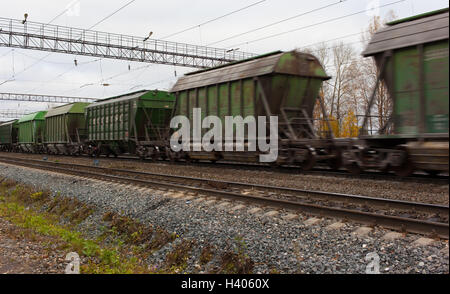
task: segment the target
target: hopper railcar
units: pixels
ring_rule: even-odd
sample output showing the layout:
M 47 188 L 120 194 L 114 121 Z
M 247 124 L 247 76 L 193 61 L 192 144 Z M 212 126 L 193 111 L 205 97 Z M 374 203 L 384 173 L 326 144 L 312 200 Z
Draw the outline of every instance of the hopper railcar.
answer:
M 50 154 L 78 155 L 84 153 L 84 143 L 86 139 L 87 133 L 85 129 L 85 116 L 84 112 L 85 108 L 89 103 L 78 102 L 56 107 L 49 110 L 45 116 L 45 138 L 44 142 L 45 150 Z
M 30 114 L 23 117 L 18 120 L 19 135 L 18 142 L 18 146 L 22 152 L 33 153 L 44 153 L 45 151 L 44 140 L 45 142 L 45 116 L 48 111 L 40 111 L 35 113 Z
M 382 81 L 386 84 L 393 106 L 391 118 L 382 129 L 393 128 L 393 134 L 379 134 L 370 136 L 362 130 L 358 143 L 343 153 L 344 165 L 356 174 L 365 169 L 394 170 L 399 176 L 406 176 L 417 170 L 425 171 L 431 174 L 442 172 L 448 172 L 449 134 L 449 26 L 449 8 L 432 12 L 388 23 L 387 27 L 377 32 L 362 55 L 374 58 L 379 72 L 378 82 Z M 370 104 L 372 106 L 376 92 L 374 92 Z
M 215 116 L 219 118 L 224 129 L 226 117 L 235 117 L 239 116 L 243 118 L 250 116 L 254 118 L 274 116 L 278 117 L 278 158 L 275 164 L 295 164 L 300 166 L 304 169 L 311 169 L 317 161 L 326 161 L 336 167 L 339 157 L 330 134 L 322 138 L 315 132 L 314 127 L 313 111 L 317 101 L 322 82 L 329 79 L 319 61 L 312 55 L 296 51 L 284 52 L 278 51 L 246 60 L 188 74 L 178 80 L 171 91 L 175 94 L 177 103 L 176 108 L 176 115 L 182 115 L 189 118 L 190 126 L 194 126 L 193 108 L 201 109 L 201 119 L 210 116 Z M 221 150 L 209 151 L 186 151 L 177 155 L 190 160 L 223 160 L 237 162 L 259 162 L 259 152 L 248 152 L 250 143 L 248 131 L 240 141 L 222 139 L 221 145 L 231 144 L 234 151 L 238 148 L 237 144 L 243 144 L 245 152 L 234 152 Z M 202 144 L 191 139 L 191 145 Z M 202 129 L 202 137 L 208 130 Z
M 101 154 L 117 156 L 125 153 L 138 155 L 141 159 L 148 158 L 154 159 L 167 158 L 169 151 L 169 144 L 167 140 L 170 120 L 173 113 L 173 108 L 175 103 L 174 96 L 164 91 L 152 90 L 154 91 L 144 90 L 136 92 L 114 97 L 94 103 L 86 107 L 85 112 L 86 116 L 87 140 L 87 149 L 89 154 L 97 156 Z
M 0 123 L 0 151 L 4 151 L 9 152 L 17 151 L 18 135 L 18 120 L 13 120 L 8 122 Z

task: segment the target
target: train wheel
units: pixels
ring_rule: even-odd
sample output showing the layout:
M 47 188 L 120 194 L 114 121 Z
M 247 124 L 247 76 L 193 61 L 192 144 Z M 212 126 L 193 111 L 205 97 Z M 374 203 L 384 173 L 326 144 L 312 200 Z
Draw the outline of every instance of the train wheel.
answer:
M 425 170 L 426 173 L 431 176 L 436 177 L 440 172 L 441 171 L 431 170 Z
M 353 175 L 357 176 L 361 174 L 362 170 L 362 169 L 358 164 L 354 163 L 353 164 L 345 166 L 346 169 Z
M 397 176 L 404 177 L 410 176 L 414 171 L 414 167 L 411 161 L 407 160 L 399 167 L 392 168 Z
M 328 160 L 328 166 L 333 170 L 337 170 L 342 166 L 342 162 L 341 153 L 338 151 L 333 151 L 333 154 L 335 157 Z
M 315 165 L 316 162 L 314 154 L 312 154 L 309 150 L 308 154 L 307 159 L 301 163 L 301 166 L 302 170 L 307 171 L 311 170 Z

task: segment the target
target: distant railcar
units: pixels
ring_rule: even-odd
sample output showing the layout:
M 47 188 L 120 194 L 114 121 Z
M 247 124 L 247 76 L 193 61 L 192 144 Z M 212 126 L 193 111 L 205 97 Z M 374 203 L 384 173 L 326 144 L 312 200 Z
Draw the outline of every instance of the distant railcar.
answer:
M 89 103 L 78 102 L 57 107 L 50 109 L 45 116 L 45 139 L 44 143 L 45 147 L 49 153 L 56 154 L 77 155 L 83 152 L 83 142 L 86 140 L 87 134 L 85 127 L 85 107 L 89 105 Z
M 180 78 L 171 90 L 176 95 L 177 101 L 176 114 L 188 117 L 193 126 L 193 108 L 201 108 L 202 119 L 211 115 L 218 116 L 225 127 L 225 116 L 242 117 L 252 116 L 256 119 L 260 116 L 268 117 L 277 115 L 279 125 L 278 129 L 279 139 L 278 158 L 276 162 L 280 164 L 299 164 L 305 169 L 309 169 L 319 160 L 331 161 L 335 167 L 338 159 L 333 150 L 332 140 L 321 139 L 314 129 L 313 110 L 316 105 L 322 82 L 329 79 L 319 61 L 312 55 L 296 51 L 286 52 L 278 51 L 250 59 L 188 74 Z M 220 160 L 251 162 L 256 162 L 260 159 L 258 152 L 219 152 L 214 152 L 185 152 L 185 158 L 197 160 L 204 159 L 213 161 Z M 235 149 L 240 142 L 227 142 L 223 140 L 223 145 L 232 143 Z M 245 150 L 248 150 L 248 132 L 245 136 Z M 202 142 L 191 142 L 195 145 Z M 203 134 L 208 130 L 203 128 Z
M 165 157 L 168 151 L 169 144 L 167 140 L 170 120 L 173 113 L 173 109 L 175 102 L 174 96 L 164 91 L 153 90 L 155 91 L 144 90 L 137 92 L 110 98 L 90 105 L 85 108 L 86 116 L 86 122 L 88 133 L 88 143 L 91 154 L 96 155 L 103 154 L 116 156 L 125 153 L 136 154 L 143 158 L 154 158 Z
M 0 150 L 3 151 L 11 152 L 12 151 L 16 151 L 16 148 L 18 140 L 18 120 L 12 120 L 14 121 L 5 122 L 0 124 Z
M 19 137 L 18 144 L 20 149 L 24 152 L 37 153 L 41 153 L 45 151 L 43 143 L 44 143 L 45 125 L 45 116 L 48 111 L 40 111 L 35 113 L 30 114 L 23 117 L 18 120 L 19 132 Z
M 362 169 L 373 168 L 382 170 L 393 169 L 400 175 L 407 175 L 416 170 L 421 170 L 436 173 L 448 170 L 449 132 L 449 9 L 444 9 L 388 23 L 387 27 L 376 33 L 363 53 L 365 57 L 372 56 L 375 60 L 380 73 L 380 78 L 386 85 L 393 104 L 392 116 L 389 122 L 394 134 L 388 135 L 379 134 L 375 136 L 362 135 L 363 148 L 356 148 L 344 154 L 344 163 L 357 172 Z

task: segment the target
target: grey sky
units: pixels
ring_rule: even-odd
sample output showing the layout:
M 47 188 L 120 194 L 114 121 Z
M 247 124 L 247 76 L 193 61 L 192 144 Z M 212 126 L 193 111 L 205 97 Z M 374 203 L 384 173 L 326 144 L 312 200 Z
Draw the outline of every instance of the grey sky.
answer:
M 147 64 L 132 62 L 77 56 L 79 67 L 74 66 L 74 56 L 54 53 L 48 57 L 16 77 L 14 81 L 0 85 L 0 92 L 47 94 L 103 98 L 140 89 L 169 89 L 175 80 L 174 71 L 179 76 L 194 69 L 160 65 L 154 65 L 141 70 L 134 70 Z M 210 0 L 172 0 L 160 1 L 138 0 L 133 3 L 95 28 L 95 30 L 142 36 L 144 37 L 153 30 L 152 38 L 157 39 L 209 20 L 259 1 L 257 0 L 230 0 L 226 1 Z M 256 42 L 247 42 L 363 10 L 371 3 L 384 5 L 397 0 L 348 0 L 332 7 L 302 16 L 280 24 L 223 42 L 214 45 L 214 47 L 229 48 L 237 44 L 241 51 L 256 53 L 263 53 L 276 50 L 288 50 L 350 34 L 364 31 L 371 16 L 365 13 Z M 286 0 L 267 0 L 255 6 L 168 39 L 173 41 L 205 45 L 296 15 L 339 1 L 335 0 L 302 1 Z M 15 0 L 2 7 L 0 17 L 22 19 L 25 12 L 29 14 L 28 20 L 47 23 L 63 11 L 72 0 Z M 53 24 L 82 28 L 88 28 L 129 1 L 125 0 L 80 0 L 80 16 L 61 15 Z M 49 53 L 45 52 L 17 49 L 12 52 L 10 48 L 0 47 L 0 84 Z M 406 0 L 400 3 L 382 8 L 379 13 L 382 17 L 392 9 L 397 17 L 401 18 L 449 6 L 447 0 Z M 45 106 L 34 103 L 0 101 L 0 110 L 9 109 L 35 110 Z M 109 80 L 110 87 L 101 86 L 100 81 L 121 73 L 125 73 Z M 360 35 L 341 40 L 347 43 L 358 42 Z M 360 44 L 353 44 L 357 50 L 361 50 Z M 132 70 L 128 72 L 128 64 Z

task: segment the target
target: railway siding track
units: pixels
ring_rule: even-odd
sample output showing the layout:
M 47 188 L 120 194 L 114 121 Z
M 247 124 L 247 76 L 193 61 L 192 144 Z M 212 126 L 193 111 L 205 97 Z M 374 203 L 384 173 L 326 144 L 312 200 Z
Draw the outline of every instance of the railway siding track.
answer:
M 177 190 L 193 192 L 198 195 L 214 196 L 223 199 L 239 200 L 253 204 L 308 213 L 323 217 L 335 217 L 368 225 L 378 225 L 399 231 L 423 234 L 448 239 L 449 235 L 448 215 L 450 207 L 438 205 L 403 201 L 354 195 L 297 189 L 236 182 L 229 182 L 199 178 L 179 176 L 91 166 L 6 157 L 0 157 L 0 162 L 79 176 L 148 187 L 161 190 Z

